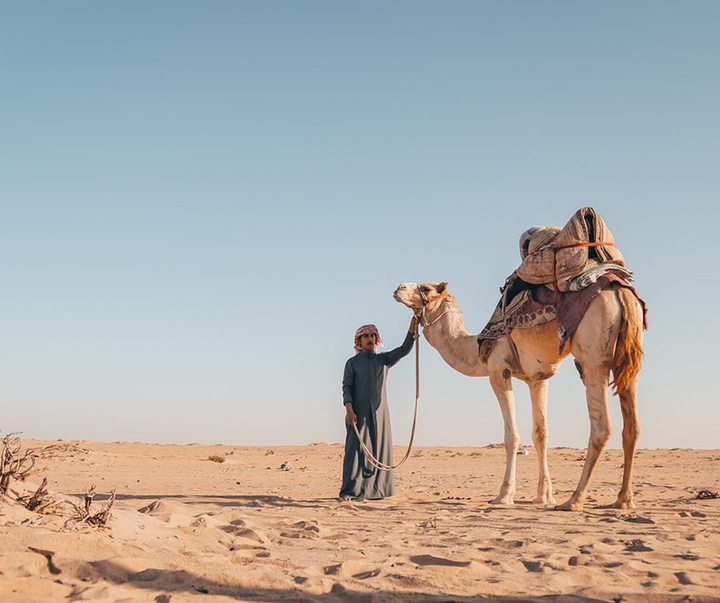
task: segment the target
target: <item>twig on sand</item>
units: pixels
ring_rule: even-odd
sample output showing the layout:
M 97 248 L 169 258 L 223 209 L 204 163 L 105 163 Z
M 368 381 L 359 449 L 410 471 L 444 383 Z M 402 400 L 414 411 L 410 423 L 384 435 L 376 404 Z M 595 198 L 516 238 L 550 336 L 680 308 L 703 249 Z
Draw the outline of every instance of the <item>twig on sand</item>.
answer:
M 42 483 L 32 495 L 21 496 L 17 499 L 19 503 L 23 504 L 28 510 L 43 514 L 44 514 L 52 510 L 63 502 L 63 500 L 56 501 L 51 499 L 46 487 L 48 482 L 47 477 L 44 477 Z

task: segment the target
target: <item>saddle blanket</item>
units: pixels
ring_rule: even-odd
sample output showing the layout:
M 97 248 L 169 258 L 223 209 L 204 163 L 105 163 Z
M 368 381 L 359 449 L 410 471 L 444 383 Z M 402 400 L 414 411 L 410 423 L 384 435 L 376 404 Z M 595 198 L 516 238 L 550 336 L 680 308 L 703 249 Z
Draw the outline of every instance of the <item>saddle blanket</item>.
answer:
M 572 337 L 581 321 L 589 304 L 596 295 L 615 283 L 631 289 L 643 307 L 644 317 L 647 313 L 646 304 L 632 285 L 632 273 L 622 266 L 615 264 L 599 264 L 588 271 L 576 277 L 569 282 L 567 291 L 558 293 L 546 285 L 532 285 L 525 282 L 515 273 L 509 277 L 503 290 L 501 299 L 487 324 L 478 337 L 478 341 L 494 340 L 506 335 L 514 328 L 529 328 L 538 326 L 557 319 L 558 344 L 560 352 L 568 340 Z

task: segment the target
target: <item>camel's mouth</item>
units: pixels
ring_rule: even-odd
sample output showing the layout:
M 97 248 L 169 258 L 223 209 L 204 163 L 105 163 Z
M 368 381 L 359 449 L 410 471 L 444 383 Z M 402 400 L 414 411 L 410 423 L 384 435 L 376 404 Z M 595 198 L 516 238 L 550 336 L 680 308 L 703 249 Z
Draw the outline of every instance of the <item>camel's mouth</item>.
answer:
M 414 297 L 415 289 L 411 288 L 406 284 L 402 284 L 393 292 L 393 298 L 398 302 L 414 310 L 415 310 L 421 306 L 420 300 L 415 300 Z

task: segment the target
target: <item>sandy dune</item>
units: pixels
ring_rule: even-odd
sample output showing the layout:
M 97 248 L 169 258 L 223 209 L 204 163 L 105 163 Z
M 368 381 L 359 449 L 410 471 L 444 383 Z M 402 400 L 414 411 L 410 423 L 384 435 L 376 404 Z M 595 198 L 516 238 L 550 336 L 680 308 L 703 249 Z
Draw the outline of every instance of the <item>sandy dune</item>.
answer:
M 518 503 L 514 506 L 493 506 L 487 502 L 497 494 L 504 469 L 504 451 L 499 448 L 419 448 L 397 474 L 398 496 L 381 501 L 337 502 L 343 447 L 322 444 L 300 447 L 181 446 L 116 443 L 22 441 L 24 447 L 57 446 L 27 483 L 13 482 L 10 498 L 35 490 L 45 475 L 51 497 L 62 502 L 52 514 L 33 513 L 9 499 L 0 502 L 0 599 L 1 603 L 73 601 L 183 602 L 280 601 L 430 602 L 509 601 L 614 602 L 720 602 L 720 499 L 698 497 L 699 492 L 720 492 L 720 450 L 640 450 L 636 467 L 636 510 L 624 512 L 603 507 L 615 499 L 621 476 L 621 452 L 605 452 L 593 482 L 592 495 L 584 513 L 566 513 L 532 505 L 538 468 L 533 450 L 518 458 Z M 550 461 L 558 502 L 567 498 L 579 479 L 584 450 L 551 449 Z M 98 491 L 92 508 L 99 511 L 113 488 L 117 494 L 106 529 L 75 522 L 69 500 L 78 504 L 93 483 Z

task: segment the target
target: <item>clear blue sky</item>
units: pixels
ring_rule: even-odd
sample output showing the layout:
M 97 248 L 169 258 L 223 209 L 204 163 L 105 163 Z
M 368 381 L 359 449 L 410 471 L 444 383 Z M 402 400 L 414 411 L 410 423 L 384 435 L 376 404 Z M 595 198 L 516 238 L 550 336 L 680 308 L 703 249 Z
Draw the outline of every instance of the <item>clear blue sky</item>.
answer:
M 339 443 L 345 435 L 339 383 L 357 325 L 375 322 L 390 348 L 401 343 L 411 312 L 390 297 L 398 282 L 448 280 L 472 333 L 481 331 L 498 299 L 498 288 L 519 263 L 517 238 L 529 225 L 562 225 L 583 205 L 592 205 L 607 222 L 650 308 L 645 365 L 640 383 L 641 447 L 720 448 L 720 396 L 718 392 L 718 225 L 720 221 L 720 3 L 713 1 L 308 1 L 1 2 L 0 7 L 0 336 L 0 430 L 29 438 L 260 445 Z M 502 420 L 488 381 L 456 374 L 424 340 L 421 349 L 421 400 L 417 445 L 479 446 L 502 441 Z M 551 446 L 585 446 L 589 429 L 583 389 L 570 360 L 550 385 Z M 396 445 L 406 444 L 414 405 L 414 362 L 410 356 L 390 372 L 389 394 Z M 530 408 L 525 384 L 515 382 L 523 443 L 530 444 Z M 613 397 L 614 448 L 620 445 L 618 401 Z

